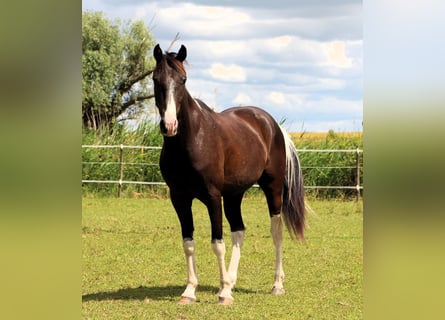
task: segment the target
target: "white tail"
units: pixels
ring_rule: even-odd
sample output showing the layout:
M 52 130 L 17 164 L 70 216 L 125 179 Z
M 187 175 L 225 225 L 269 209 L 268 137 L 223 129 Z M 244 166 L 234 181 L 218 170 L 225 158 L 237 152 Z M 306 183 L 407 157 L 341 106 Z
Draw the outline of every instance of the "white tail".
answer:
M 286 131 L 280 126 L 284 138 L 286 151 L 286 167 L 283 191 L 283 199 L 282 210 L 284 221 L 291 235 L 294 235 L 301 238 L 304 238 L 305 217 L 305 211 L 304 190 L 303 179 L 297 151 L 292 140 Z

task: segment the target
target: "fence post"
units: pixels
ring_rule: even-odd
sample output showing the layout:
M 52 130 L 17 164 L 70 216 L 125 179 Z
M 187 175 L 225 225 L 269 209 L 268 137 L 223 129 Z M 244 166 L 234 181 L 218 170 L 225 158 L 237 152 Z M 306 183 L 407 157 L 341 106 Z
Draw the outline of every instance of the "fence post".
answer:
M 356 200 L 359 201 L 360 199 L 360 151 L 358 147 L 356 150 L 356 185 L 357 195 Z
M 120 147 L 119 163 L 120 167 L 119 183 L 118 188 L 118 198 L 120 198 L 122 189 L 123 173 L 123 144 L 121 144 Z

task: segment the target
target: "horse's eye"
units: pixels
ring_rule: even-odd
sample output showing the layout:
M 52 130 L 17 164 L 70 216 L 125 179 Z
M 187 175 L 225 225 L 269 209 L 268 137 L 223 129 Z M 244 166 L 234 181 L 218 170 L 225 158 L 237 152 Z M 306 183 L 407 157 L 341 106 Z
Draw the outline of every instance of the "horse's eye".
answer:
M 182 76 L 181 78 L 182 84 L 186 84 L 185 83 L 187 79 L 187 77 L 186 76 Z

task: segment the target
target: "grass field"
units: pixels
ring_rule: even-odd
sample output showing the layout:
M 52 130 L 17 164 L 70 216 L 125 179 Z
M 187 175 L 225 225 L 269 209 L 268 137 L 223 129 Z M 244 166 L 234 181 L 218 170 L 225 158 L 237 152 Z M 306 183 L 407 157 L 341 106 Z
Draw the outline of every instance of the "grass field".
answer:
M 269 229 L 269 221 L 264 198 L 257 196 L 246 197 L 243 203 L 243 215 L 247 230 L 239 269 L 237 286 L 234 292 L 235 304 L 227 307 L 217 305 L 217 296 L 219 277 L 216 259 L 210 248 L 210 224 L 205 207 L 197 201 L 194 205 L 196 256 L 199 281 L 197 292 L 198 303 L 188 306 L 178 306 L 177 301 L 184 288 L 186 277 L 186 269 L 179 223 L 168 199 L 104 199 L 84 198 L 82 220 L 82 319 L 363 319 L 363 261 L 362 225 L 363 221 L 362 202 L 320 201 L 313 200 L 309 202 L 315 214 L 309 214 L 305 243 L 295 242 L 285 233 L 284 248 L 285 296 L 271 296 L 270 291 L 273 283 L 274 263 L 274 251 Z M 224 227 L 226 243 L 230 246 L 230 233 L 226 221 Z M 230 249 L 226 255 L 227 264 L 230 254 Z

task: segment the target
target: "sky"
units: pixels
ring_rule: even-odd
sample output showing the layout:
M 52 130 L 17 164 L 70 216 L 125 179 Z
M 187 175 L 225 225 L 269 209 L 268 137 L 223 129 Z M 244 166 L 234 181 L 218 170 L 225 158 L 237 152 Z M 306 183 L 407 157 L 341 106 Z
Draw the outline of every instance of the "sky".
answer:
M 180 39 L 174 43 L 170 51 L 178 51 L 181 44 L 187 47 L 187 87 L 191 95 L 202 100 L 218 112 L 232 106 L 253 105 L 265 109 L 278 121 L 286 120 L 284 126 L 290 131 L 304 132 L 351 131 L 363 131 L 363 56 L 362 1 L 352 0 L 304 0 L 248 1 L 238 0 L 213 1 L 207 0 L 191 1 L 95 0 L 82 0 L 83 11 L 102 11 L 110 19 L 118 18 L 131 20 L 143 19 L 162 49 L 166 50 L 179 31 Z

